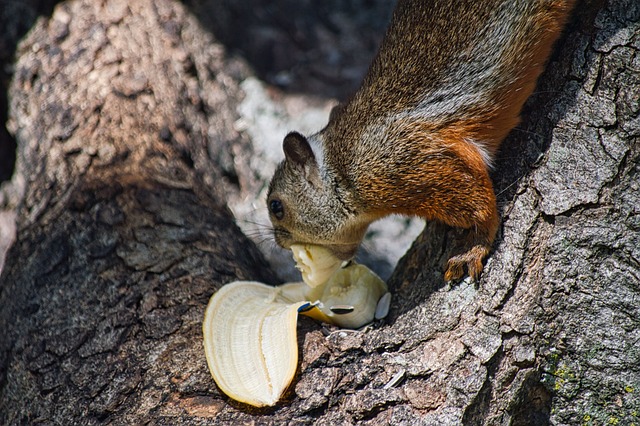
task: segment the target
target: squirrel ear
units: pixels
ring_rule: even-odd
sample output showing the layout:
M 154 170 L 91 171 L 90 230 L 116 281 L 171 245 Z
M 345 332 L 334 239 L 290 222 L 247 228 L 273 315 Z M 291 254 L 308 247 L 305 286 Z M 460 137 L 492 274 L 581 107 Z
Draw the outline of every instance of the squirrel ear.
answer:
M 320 185 L 319 167 L 314 153 L 307 139 L 299 133 L 295 132 L 290 132 L 284 139 L 283 144 L 283 148 L 287 162 L 296 169 L 300 171 L 306 180 L 315 185 Z
M 284 137 L 283 145 L 283 149 L 287 160 L 291 162 L 296 166 L 305 168 L 315 162 L 315 156 L 309 143 L 305 137 L 299 133 L 295 132 L 291 132 Z

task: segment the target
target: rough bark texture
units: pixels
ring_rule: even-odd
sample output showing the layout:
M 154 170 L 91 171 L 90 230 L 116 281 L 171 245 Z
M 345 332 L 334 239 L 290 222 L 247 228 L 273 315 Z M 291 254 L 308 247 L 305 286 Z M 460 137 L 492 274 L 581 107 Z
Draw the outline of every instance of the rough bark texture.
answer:
M 20 40 L 33 25 L 38 15 L 38 9 L 42 13 L 51 12 L 52 2 L 48 1 L 28 0 L 18 2 L 7 0 L 0 0 L 0 51 L 0 271 L 1 271 L 7 249 L 12 244 L 15 234 L 15 205 L 20 197 L 11 192 L 9 188 L 4 188 L 13 174 L 15 161 L 16 145 L 15 139 L 11 136 L 5 125 L 8 118 L 8 90 L 10 83 L 13 69 L 12 65 L 17 44 Z
M 224 51 L 180 4 L 169 1 L 106 1 L 101 4 L 87 0 L 60 4 L 51 18 L 39 21 L 21 47 L 11 94 L 11 128 L 20 144 L 14 190 L 21 201 L 17 214 L 17 237 L 0 280 L 0 422 L 10 424 L 52 423 L 57 424 L 220 424 L 233 422 L 327 424 L 632 424 L 640 414 L 640 165 L 640 7 L 635 0 L 582 4 L 525 111 L 525 120 L 506 142 L 494 177 L 503 213 L 502 233 L 479 284 L 442 285 L 442 266 L 456 232 L 430 223 L 388 281 L 394 296 L 390 318 L 357 332 L 322 329 L 306 319 L 300 327 L 301 364 L 295 383 L 277 408 L 257 411 L 229 400 L 217 390 L 206 369 L 199 326 L 210 293 L 226 282 L 239 278 L 274 281 L 255 247 L 237 230 L 224 204 L 231 185 L 256 176 L 237 176 L 234 165 L 252 155 L 247 136 L 234 129 L 241 82 L 249 73 L 241 62 L 225 58 Z
M 0 297 L 2 330 L 0 424 L 56 423 L 61 424 L 95 424 L 106 420 L 138 425 L 148 419 L 177 416 L 190 412 L 204 419 L 224 404 L 212 398 L 217 394 L 202 354 L 201 324 L 203 308 L 214 290 L 227 281 L 242 278 L 276 281 L 254 246 L 240 233 L 226 207 L 221 182 L 225 170 L 220 165 L 231 140 L 237 148 L 240 135 L 232 129 L 236 100 L 241 96 L 237 82 L 246 69 L 241 63 L 224 59 L 223 51 L 179 4 L 168 2 L 109 2 L 103 5 L 91 1 L 63 3 L 49 20 L 41 20 L 21 47 L 12 90 L 12 128 L 20 145 L 14 188 L 22 194 L 17 213 L 18 240 L 8 253 Z

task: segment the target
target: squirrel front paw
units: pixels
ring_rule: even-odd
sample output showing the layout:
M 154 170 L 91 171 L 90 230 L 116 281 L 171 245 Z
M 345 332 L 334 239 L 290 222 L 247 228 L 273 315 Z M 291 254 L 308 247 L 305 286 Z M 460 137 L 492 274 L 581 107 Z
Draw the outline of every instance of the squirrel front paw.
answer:
M 477 281 L 483 269 L 483 259 L 489 254 L 489 248 L 482 245 L 475 245 L 466 252 L 452 257 L 448 260 L 444 280 L 446 281 L 459 280 L 464 274 L 464 267 L 466 266 L 469 275 L 473 281 Z

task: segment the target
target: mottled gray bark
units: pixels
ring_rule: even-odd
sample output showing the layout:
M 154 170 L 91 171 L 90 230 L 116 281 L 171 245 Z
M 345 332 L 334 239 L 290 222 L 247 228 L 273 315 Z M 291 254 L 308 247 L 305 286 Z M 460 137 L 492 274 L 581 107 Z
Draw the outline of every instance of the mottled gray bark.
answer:
M 13 184 L 21 199 L 17 211 L 17 241 L 9 251 L 0 284 L 0 366 L 0 424 L 95 424 L 105 422 L 136 424 L 168 418 L 205 418 L 224 406 L 207 369 L 203 354 L 201 327 L 203 309 L 212 293 L 223 283 L 240 278 L 276 281 L 253 244 L 240 233 L 225 205 L 223 186 L 229 151 L 242 149 L 243 137 L 233 130 L 236 103 L 242 95 L 236 83 L 247 70 L 240 62 L 225 59 L 223 50 L 179 4 L 167 1 L 111 2 L 76 1 L 61 4 L 50 19 L 39 21 L 20 48 L 11 91 L 11 128 L 19 142 L 18 169 Z
M 199 328 L 209 295 L 223 283 L 239 278 L 274 281 L 254 246 L 235 227 L 224 203 L 234 186 L 255 178 L 236 171 L 252 152 L 245 136 L 234 129 L 237 102 L 242 95 L 237 83 L 249 74 L 241 63 L 226 59 L 223 50 L 182 6 L 169 0 L 130 2 L 112 0 L 99 5 L 87 0 L 61 4 L 50 19 L 39 22 L 21 47 L 12 88 L 12 128 L 19 142 L 17 236 L 0 279 L 0 422 L 11 424 L 51 423 L 68 424 L 220 424 L 232 422 L 328 424 L 632 424 L 640 413 L 640 193 L 638 185 L 640 148 L 640 8 L 635 0 L 582 4 L 525 111 L 525 120 L 506 142 L 494 177 L 504 217 L 500 235 L 480 283 L 442 284 L 442 267 L 456 232 L 430 223 L 388 281 L 394 297 L 389 319 L 357 332 L 333 330 L 328 334 L 308 319 L 300 327 L 301 362 L 297 378 L 281 405 L 269 410 L 253 410 L 221 395 L 207 372 Z

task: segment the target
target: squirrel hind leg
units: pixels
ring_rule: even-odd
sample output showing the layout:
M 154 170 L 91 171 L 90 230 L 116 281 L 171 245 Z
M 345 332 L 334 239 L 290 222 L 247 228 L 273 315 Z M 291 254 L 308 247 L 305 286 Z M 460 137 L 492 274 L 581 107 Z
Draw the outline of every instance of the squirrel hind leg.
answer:
M 475 245 L 464 253 L 451 257 L 447 262 L 446 270 L 444 276 L 444 280 L 448 282 L 451 281 L 458 280 L 464 276 L 465 265 L 471 279 L 476 282 L 483 270 L 483 260 L 489 253 L 489 247 L 482 245 Z
M 484 218 L 463 231 L 466 235 L 459 243 L 460 245 L 454 253 L 460 253 L 451 257 L 447 262 L 444 278 L 445 281 L 449 281 L 458 280 L 463 277 L 466 268 L 468 274 L 473 281 L 477 282 L 484 268 L 483 261 L 489 254 L 491 250 L 499 224 L 499 217 L 494 199 L 486 207 Z

